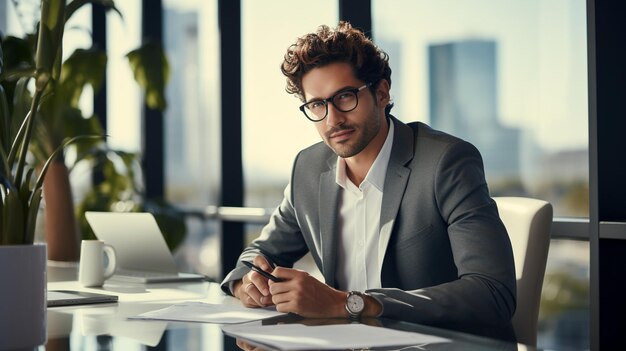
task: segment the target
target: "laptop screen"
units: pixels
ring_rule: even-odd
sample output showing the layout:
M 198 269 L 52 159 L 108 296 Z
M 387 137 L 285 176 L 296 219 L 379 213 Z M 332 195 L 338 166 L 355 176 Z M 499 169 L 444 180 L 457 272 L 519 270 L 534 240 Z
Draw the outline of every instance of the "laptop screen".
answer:
M 130 270 L 162 272 L 167 273 L 177 273 L 176 265 L 155 219 L 151 213 L 90 212 L 86 212 L 86 218 L 97 238 L 114 247 L 119 268 Z

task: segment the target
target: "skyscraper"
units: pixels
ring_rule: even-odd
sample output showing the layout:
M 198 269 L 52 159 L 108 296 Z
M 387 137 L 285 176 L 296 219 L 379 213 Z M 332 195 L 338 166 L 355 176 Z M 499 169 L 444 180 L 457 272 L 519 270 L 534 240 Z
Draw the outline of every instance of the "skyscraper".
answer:
M 519 179 L 519 156 L 520 130 L 502 126 L 498 119 L 498 102 L 496 42 L 488 40 L 466 40 L 462 41 L 430 45 L 428 49 L 429 81 L 429 101 L 431 125 L 435 128 L 460 137 L 474 144 L 482 154 L 488 179 L 497 182 Z

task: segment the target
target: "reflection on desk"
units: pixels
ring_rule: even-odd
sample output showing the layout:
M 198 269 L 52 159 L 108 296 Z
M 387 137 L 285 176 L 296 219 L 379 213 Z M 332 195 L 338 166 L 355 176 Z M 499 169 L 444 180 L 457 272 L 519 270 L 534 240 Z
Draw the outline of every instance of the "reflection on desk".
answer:
M 119 296 L 119 302 L 110 304 L 58 307 L 48 308 L 48 343 L 39 350 L 59 351 L 72 350 L 140 350 L 148 346 L 163 350 L 236 350 L 245 349 L 251 346 L 223 334 L 219 324 L 128 320 L 128 317 L 163 308 L 186 301 L 195 301 L 208 303 L 241 304 L 238 300 L 223 293 L 218 284 L 209 282 L 153 284 L 146 285 L 115 282 L 107 282 L 102 288 L 83 288 L 70 273 L 62 275 L 49 275 L 48 290 L 75 290 L 100 293 L 112 293 Z M 442 337 L 451 340 L 451 343 L 422 345 L 418 348 L 400 348 L 404 350 L 418 349 L 423 350 L 464 350 L 468 349 L 487 350 L 510 350 L 527 349 L 520 345 L 436 328 L 384 319 L 373 319 L 361 321 L 366 324 Z M 345 319 L 306 319 L 293 315 L 262 320 L 261 324 L 266 325 L 281 323 L 297 323 L 309 325 L 349 323 Z M 53 281 L 54 276 L 61 277 L 66 281 Z
M 248 343 L 262 347 L 290 350 L 308 350 L 312 349 L 323 350 L 366 348 L 386 348 L 390 347 L 401 348 L 415 346 L 423 347 L 429 345 L 451 342 L 447 339 L 429 334 L 401 331 L 389 328 L 375 327 L 359 323 L 355 323 L 335 325 L 309 326 L 301 324 L 263 325 L 259 323 L 246 323 L 236 325 L 226 326 L 222 329 L 225 334 L 244 340 Z

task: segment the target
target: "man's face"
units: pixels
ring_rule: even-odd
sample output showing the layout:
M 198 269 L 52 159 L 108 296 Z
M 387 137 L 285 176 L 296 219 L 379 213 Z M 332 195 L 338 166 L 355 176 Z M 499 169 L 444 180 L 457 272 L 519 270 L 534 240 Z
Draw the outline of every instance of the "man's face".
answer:
M 358 92 L 358 106 L 350 112 L 340 112 L 332 103 L 328 103 L 328 114 L 324 120 L 314 123 L 318 132 L 326 144 L 339 156 L 343 158 L 349 158 L 357 155 L 368 148 L 371 142 L 381 131 L 381 124 L 385 122 L 384 109 L 388 101 L 388 92 L 379 93 L 379 88 L 374 96 L 368 87 Z M 312 70 L 303 76 L 302 85 L 306 102 L 325 99 L 345 89 L 358 88 L 367 83 L 377 83 L 375 82 L 363 82 L 356 78 L 351 67 L 348 63 L 333 63 Z M 383 91 L 386 84 L 381 84 Z

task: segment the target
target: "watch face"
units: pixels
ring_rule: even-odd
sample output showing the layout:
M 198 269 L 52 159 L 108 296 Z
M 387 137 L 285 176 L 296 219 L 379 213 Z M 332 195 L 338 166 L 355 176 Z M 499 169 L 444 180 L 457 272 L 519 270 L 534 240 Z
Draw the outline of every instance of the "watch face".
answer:
M 347 307 L 351 313 L 359 314 L 364 308 L 364 302 L 363 298 L 359 295 L 355 294 L 350 294 L 347 299 Z

